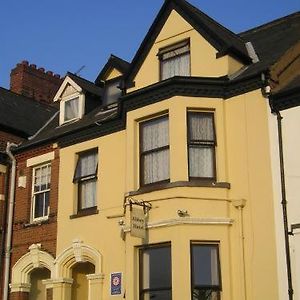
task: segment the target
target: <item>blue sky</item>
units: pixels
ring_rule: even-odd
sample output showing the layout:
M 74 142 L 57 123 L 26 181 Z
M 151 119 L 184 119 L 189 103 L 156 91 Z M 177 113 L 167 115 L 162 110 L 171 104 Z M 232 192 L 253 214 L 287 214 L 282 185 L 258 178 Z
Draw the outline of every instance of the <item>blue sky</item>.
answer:
M 0 86 L 8 88 L 10 70 L 19 62 L 26 60 L 46 69 L 62 75 L 68 71 L 75 72 L 82 66 L 86 66 L 79 75 L 93 81 L 111 53 L 130 61 L 154 19 L 164 0 L 69 0 L 53 0 L 49 1 L 37 0 L 10 0 L 0 2 Z M 235 32 L 240 32 L 300 10 L 300 0 L 204 0 L 190 0 L 191 3 L 228 28 Z

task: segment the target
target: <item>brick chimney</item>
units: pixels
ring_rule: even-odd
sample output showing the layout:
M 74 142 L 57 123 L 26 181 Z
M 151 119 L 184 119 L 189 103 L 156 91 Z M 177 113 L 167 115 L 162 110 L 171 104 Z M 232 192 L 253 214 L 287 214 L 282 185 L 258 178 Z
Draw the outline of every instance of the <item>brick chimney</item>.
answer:
M 50 71 L 45 72 L 45 68 L 38 68 L 33 64 L 29 64 L 28 61 L 23 61 L 17 65 L 11 72 L 10 77 L 10 89 L 15 93 L 29 97 L 39 101 L 45 102 L 49 104 L 52 104 L 53 99 L 63 80 L 58 74 L 54 74 Z

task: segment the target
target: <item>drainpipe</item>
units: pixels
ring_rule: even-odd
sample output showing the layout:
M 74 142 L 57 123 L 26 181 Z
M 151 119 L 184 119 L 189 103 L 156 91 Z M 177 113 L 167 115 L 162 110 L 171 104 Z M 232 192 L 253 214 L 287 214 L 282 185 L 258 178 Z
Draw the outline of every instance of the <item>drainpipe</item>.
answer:
M 9 184 L 8 175 L 9 174 L 8 167 L 5 176 L 5 184 L 4 182 L 5 190 L 4 203 L 3 216 L 3 220 L 1 226 L 2 230 L 1 241 L 1 246 L 0 250 L 1 252 L 0 265 L 0 269 L 1 270 L 3 270 L 2 265 L 3 260 L 2 259 L 4 255 L 5 246 L 5 235 L 6 231 L 5 229 L 6 225 L 7 209 L 8 204 L 7 202 L 9 191 L 8 182 Z M 1 280 L 2 282 L 2 275 L 5 275 L 0 271 L 0 275 Z
M 13 215 L 14 203 L 15 191 L 16 169 L 16 160 L 11 151 L 12 147 L 17 147 L 18 145 L 8 142 L 6 148 L 6 152 L 11 161 L 10 187 L 9 188 L 9 200 L 7 208 L 7 222 L 6 239 L 4 255 L 4 277 L 3 296 L 3 300 L 8 300 L 9 281 L 10 269 L 11 247 L 12 235 Z
M 286 257 L 286 263 L 288 282 L 288 288 L 289 300 L 293 300 L 293 289 L 292 280 L 291 263 L 290 252 L 289 235 L 288 220 L 287 211 L 286 188 L 285 182 L 284 159 L 283 153 L 282 130 L 282 117 L 279 111 L 275 111 L 277 118 L 278 135 L 279 151 L 280 164 L 281 182 L 281 186 L 282 202 L 281 200 L 284 226 L 285 247 Z

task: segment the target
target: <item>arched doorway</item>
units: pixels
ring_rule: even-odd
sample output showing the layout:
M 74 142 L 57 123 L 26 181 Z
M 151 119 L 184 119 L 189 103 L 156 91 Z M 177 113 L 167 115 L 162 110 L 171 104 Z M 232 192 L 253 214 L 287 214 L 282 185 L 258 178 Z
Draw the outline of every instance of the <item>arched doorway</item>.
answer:
M 45 268 L 36 268 L 38 269 L 33 269 L 31 273 L 30 274 L 30 283 L 31 283 L 29 295 L 29 299 L 32 300 L 45 300 L 46 298 L 46 288 L 42 281 L 50 278 L 51 274 L 49 270 Z
M 79 262 L 81 263 L 76 263 L 72 268 L 72 277 L 73 281 L 72 288 L 72 300 L 83 300 L 88 299 L 89 286 L 88 281 L 86 275 L 93 274 L 95 273 L 95 267 L 92 263 L 88 262 Z

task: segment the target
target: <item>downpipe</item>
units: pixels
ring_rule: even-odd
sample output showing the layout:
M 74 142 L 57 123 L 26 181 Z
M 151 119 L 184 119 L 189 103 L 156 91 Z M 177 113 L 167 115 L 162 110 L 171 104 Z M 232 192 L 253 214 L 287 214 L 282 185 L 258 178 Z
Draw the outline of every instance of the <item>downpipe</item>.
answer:
M 18 146 L 16 144 L 8 142 L 6 148 L 6 152 L 11 162 L 10 187 L 9 185 L 9 202 L 7 208 L 7 224 L 6 237 L 4 255 L 4 275 L 3 296 L 2 300 L 8 300 L 9 282 L 10 269 L 11 251 L 12 232 L 13 218 L 14 205 L 15 191 L 16 169 L 16 160 L 11 151 L 11 149 Z
M 288 220 L 287 211 L 286 188 L 285 180 L 284 159 L 283 151 L 282 130 L 282 117 L 279 111 L 275 111 L 275 112 L 277 116 L 278 138 L 279 150 L 280 166 L 281 186 L 282 202 L 281 200 L 282 207 L 282 211 L 284 226 L 285 249 L 286 255 L 286 263 L 288 284 L 288 288 L 289 300 L 293 300 L 293 294 L 294 294 L 293 290 L 292 277 L 291 265 L 290 250 L 289 235 Z

